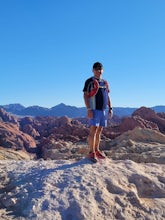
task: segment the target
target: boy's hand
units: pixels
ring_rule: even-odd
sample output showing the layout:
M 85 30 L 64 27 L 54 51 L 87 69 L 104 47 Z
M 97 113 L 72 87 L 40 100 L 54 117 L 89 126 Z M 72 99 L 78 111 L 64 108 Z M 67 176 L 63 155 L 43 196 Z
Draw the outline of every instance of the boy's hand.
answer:
M 111 119 L 113 115 L 113 111 L 110 107 L 109 111 L 109 115 Z
M 87 116 L 89 119 L 93 118 L 93 113 L 91 109 L 88 109 L 87 112 Z

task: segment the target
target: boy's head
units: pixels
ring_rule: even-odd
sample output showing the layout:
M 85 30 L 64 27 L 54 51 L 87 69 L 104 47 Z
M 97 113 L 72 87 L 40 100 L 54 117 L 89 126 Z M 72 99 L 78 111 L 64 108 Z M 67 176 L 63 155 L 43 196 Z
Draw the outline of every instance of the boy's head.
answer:
M 103 69 L 103 65 L 99 62 L 95 62 L 93 65 L 93 69 L 98 70 L 102 70 Z
M 103 65 L 99 62 L 97 62 L 93 64 L 93 72 L 95 77 L 97 78 L 101 78 L 101 74 L 103 73 Z

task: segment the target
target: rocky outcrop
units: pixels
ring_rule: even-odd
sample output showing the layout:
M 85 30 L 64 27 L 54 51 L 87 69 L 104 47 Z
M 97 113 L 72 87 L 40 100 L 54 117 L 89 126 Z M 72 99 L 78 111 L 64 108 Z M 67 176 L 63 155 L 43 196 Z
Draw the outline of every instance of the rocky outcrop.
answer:
M 0 146 L 6 148 L 16 150 L 21 150 L 29 152 L 32 151 L 30 150 L 36 148 L 36 143 L 34 139 L 30 136 L 27 134 L 26 134 L 19 130 L 18 126 L 15 124 L 9 123 L 5 122 L 7 123 L 0 122 Z
M 18 124 L 18 120 L 17 117 L 13 116 L 9 113 L 7 112 L 2 108 L 0 108 L 0 122 L 9 122 L 15 124 L 19 125 Z
M 144 107 L 141 107 L 134 112 L 131 117 L 126 117 L 122 118 L 120 123 L 113 125 L 111 122 L 111 133 L 108 129 L 105 129 L 104 133 L 105 133 L 107 137 L 108 131 L 109 131 L 109 136 L 112 140 L 113 139 L 120 135 L 124 132 L 131 130 L 137 127 L 143 128 L 147 128 L 158 131 L 165 134 L 165 117 L 164 113 L 155 113 L 152 109 Z
M 59 159 L 63 158 L 67 159 L 75 157 L 75 156 L 77 152 L 77 159 L 79 156 L 79 149 L 73 150 L 75 144 L 77 146 L 80 140 L 85 142 L 89 132 L 89 129 L 77 121 L 72 121 L 62 118 L 62 119 L 61 123 L 59 118 L 59 126 L 51 129 L 51 134 L 46 137 L 45 137 L 40 140 L 40 144 L 42 153 L 42 157 L 45 159 Z
M 80 158 L 88 153 L 87 138 L 89 130 L 87 119 L 71 119 L 66 116 L 60 117 L 30 117 L 18 118 L 11 116 L 3 110 L 1 112 L 0 133 L 1 131 L 0 140 L 0 146 L 7 149 L 17 150 L 22 150 L 25 152 L 36 152 L 38 157 L 42 157 L 45 159 Z M 164 121 L 163 114 L 156 114 L 153 110 L 142 107 L 134 113 L 131 117 L 123 118 L 121 122 L 116 124 L 112 120 L 110 126 L 104 128 L 101 141 L 103 149 L 109 151 L 108 156 L 115 158 L 123 158 L 124 152 L 118 155 L 118 148 L 113 148 L 116 150 L 116 154 L 112 154 L 111 147 L 115 146 L 114 142 L 118 146 L 124 144 L 129 146 L 129 148 L 124 149 L 126 156 L 130 158 L 131 153 L 126 151 L 132 146 L 131 150 L 136 149 L 136 154 L 139 150 L 140 159 L 137 161 L 144 161 L 144 157 L 141 157 L 141 151 L 146 151 L 148 145 L 150 150 L 154 148 L 154 152 L 158 152 L 160 149 L 162 157 L 163 146 L 159 146 L 157 151 L 155 151 L 156 147 L 155 143 L 163 145 L 160 141 L 162 138 L 160 130 L 163 131 Z M 134 161 L 138 158 L 135 154 L 132 157 Z M 140 145 L 145 146 L 146 149 L 141 149 Z M 155 134 L 160 136 L 154 140 Z M 149 157 L 148 155 L 145 161 L 150 161 Z M 123 137 L 123 141 L 119 139 Z
M 165 119 L 165 113 L 163 112 L 161 113 L 157 113 L 157 115 L 161 118 Z
M 138 163 L 143 162 L 150 163 L 152 162 L 161 164 L 165 164 L 165 136 L 159 132 L 155 130 L 144 128 L 137 127 L 132 130 L 125 132 L 121 135 L 112 140 L 106 138 L 101 140 L 101 150 L 104 150 L 109 158 L 115 159 L 130 159 Z M 89 152 L 89 148 L 86 141 L 84 142 L 76 142 L 76 143 L 60 140 L 56 142 L 54 138 L 50 139 L 46 138 L 42 150 L 42 155 L 44 159 L 69 159 L 73 158 L 76 159 L 81 159 L 82 157 L 86 157 L 87 153 Z
M 21 160 L 30 160 L 35 158 L 35 156 L 34 155 L 27 152 L 23 150 L 18 150 L 8 149 L 1 147 L 0 148 L 0 160 L 16 160 L 14 161 Z
M 144 119 L 153 123 L 157 124 L 158 127 L 160 131 L 161 132 L 165 134 L 165 118 L 163 118 L 164 116 L 164 114 L 158 114 L 156 113 L 151 109 L 144 107 L 142 107 L 138 109 L 131 115 L 134 116 L 139 116 Z
M 132 130 L 125 132 L 124 133 L 113 140 L 102 141 L 102 149 L 106 151 L 106 153 L 110 158 L 119 160 L 122 159 L 130 159 L 136 162 L 155 163 L 165 164 L 165 135 L 157 131 L 151 129 L 143 128 L 144 129 L 137 127 Z
M 125 132 L 126 131 L 134 129 L 135 127 L 148 128 L 159 131 L 158 125 L 157 124 L 150 121 L 144 119 L 140 116 L 139 115 L 135 115 L 135 116 L 124 118 L 123 119 L 120 125 L 119 124 L 119 129 L 121 133 Z
M 26 117 L 21 119 L 20 120 L 19 126 L 20 124 L 20 130 L 23 131 L 23 132 L 28 134 L 34 138 L 36 138 L 41 135 L 39 133 L 35 128 L 35 122 L 34 124 L 35 120 L 31 117 Z

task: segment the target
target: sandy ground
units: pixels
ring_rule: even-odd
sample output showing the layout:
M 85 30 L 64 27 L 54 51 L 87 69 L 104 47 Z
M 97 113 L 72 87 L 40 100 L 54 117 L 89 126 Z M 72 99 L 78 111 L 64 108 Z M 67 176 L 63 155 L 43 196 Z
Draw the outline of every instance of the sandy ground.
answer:
M 4 160 L 0 161 L 0 219 L 26 219 L 57 220 L 131 220 L 135 219 L 144 220 L 161 220 L 165 219 L 165 165 L 152 163 L 144 164 L 139 164 L 129 160 L 113 160 L 109 159 L 103 160 L 95 164 L 91 163 L 88 159 L 84 158 L 78 161 L 71 160 L 47 161 L 42 160 L 36 161 L 18 161 Z

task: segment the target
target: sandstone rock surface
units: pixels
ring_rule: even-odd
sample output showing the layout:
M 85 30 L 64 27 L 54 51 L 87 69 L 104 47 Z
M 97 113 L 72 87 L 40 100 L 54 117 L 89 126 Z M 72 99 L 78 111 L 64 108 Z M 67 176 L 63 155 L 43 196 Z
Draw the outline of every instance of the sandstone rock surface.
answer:
M 23 161 L 19 162 L 11 161 L 0 161 L 0 219 L 16 219 L 20 220 L 31 219 L 50 219 L 67 220 L 71 219 L 82 220 L 105 220 L 109 219 L 118 220 L 138 220 L 165 220 L 165 165 L 157 164 L 138 164 L 129 160 L 122 161 L 118 160 L 114 161 L 109 159 L 101 163 L 96 164 L 92 164 L 86 159 L 82 159 L 78 161 L 69 160 L 51 161 Z

